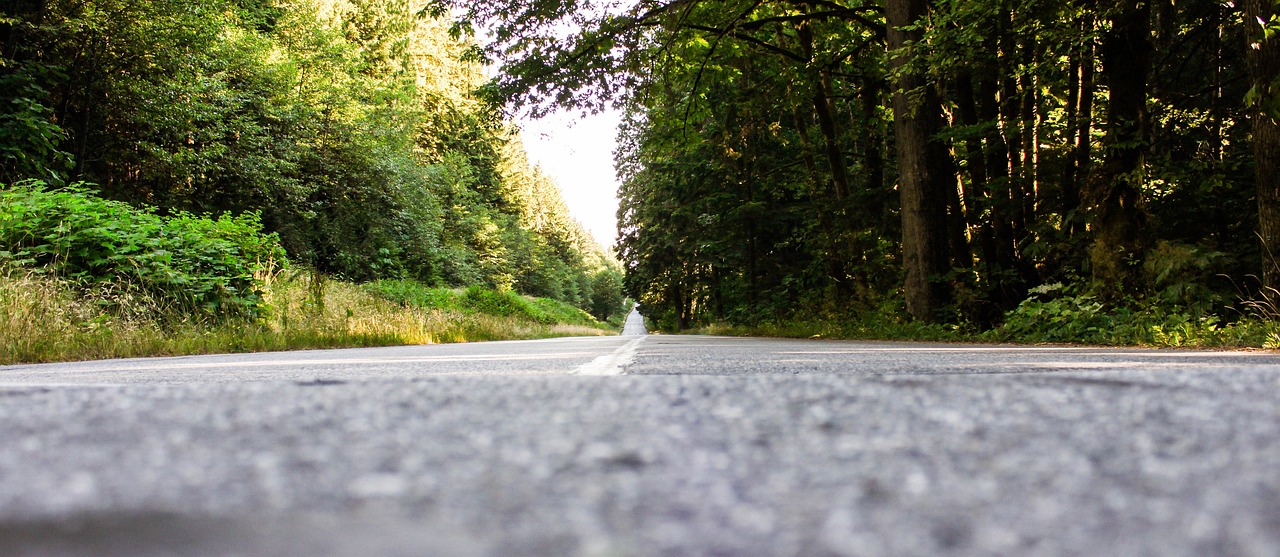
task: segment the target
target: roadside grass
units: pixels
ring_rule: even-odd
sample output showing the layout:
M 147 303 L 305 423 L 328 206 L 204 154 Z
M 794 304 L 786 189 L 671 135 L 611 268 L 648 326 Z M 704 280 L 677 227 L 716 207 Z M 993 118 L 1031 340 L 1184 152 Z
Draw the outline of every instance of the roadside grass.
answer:
M 30 363 L 114 358 L 327 348 L 380 346 L 614 334 L 613 328 L 574 316 L 573 321 L 559 321 L 554 316 L 535 320 L 525 313 L 495 314 L 465 303 L 469 291 L 441 293 L 444 304 L 409 303 L 389 298 L 376 286 L 362 286 L 331 280 L 309 272 L 285 271 L 261 277 L 265 313 L 254 320 L 208 320 L 185 312 L 138 310 L 156 303 L 140 296 L 105 298 L 102 292 L 89 292 L 57 277 L 23 270 L 0 271 L 0 364 Z M 523 299 L 532 308 L 546 308 L 540 316 L 570 314 L 559 302 Z
M 569 304 L 553 299 L 523 296 L 511 291 L 500 292 L 479 287 L 472 287 L 464 289 L 433 288 L 411 280 L 382 280 L 366 285 L 369 290 L 384 298 L 407 306 L 468 314 L 483 314 L 506 317 L 548 325 L 570 325 L 610 331 L 617 328 L 607 323 L 599 322 L 586 312 Z

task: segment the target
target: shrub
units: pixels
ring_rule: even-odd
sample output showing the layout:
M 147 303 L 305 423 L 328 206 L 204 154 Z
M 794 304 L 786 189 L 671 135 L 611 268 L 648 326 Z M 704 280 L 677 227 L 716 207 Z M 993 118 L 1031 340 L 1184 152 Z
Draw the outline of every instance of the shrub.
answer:
M 1004 325 L 994 333 L 1002 339 L 1036 342 L 1074 342 L 1097 343 L 1106 342 L 1111 336 L 1115 318 L 1092 295 L 1075 293 L 1061 283 L 1056 283 L 1033 288 L 1028 298 L 1019 304 L 1017 308 L 1007 314 Z
M 262 292 L 254 276 L 284 263 L 285 257 L 276 235 L 263 233 L 259 215 L 250 213 L 237 216 L 199 217 L 184 213 L 164 218 L 151 209 L 137 209 L 125 203 L 98 198 L 82 185 L 51 191 L 41 182 L 25 182 L 0 190 L 0 265 L 53 274 L 100 298 L 104 306 L 118 305 L 118 300 L 146 298 L 153 313 L 190 314 L 217 320 L 258 317 L 263 307 Z

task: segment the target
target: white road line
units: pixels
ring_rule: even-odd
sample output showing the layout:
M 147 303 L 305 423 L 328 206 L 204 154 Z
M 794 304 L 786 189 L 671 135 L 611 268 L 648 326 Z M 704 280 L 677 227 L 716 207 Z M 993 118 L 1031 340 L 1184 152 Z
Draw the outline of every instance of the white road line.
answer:
M 639 346 L 647 336 L 639 336 L 620 347 L 611 353 L 597 358 L 576 368 L 570 373 L 574 375 L 597 376 L 608 376 L 621 375 L 627 365 L 631 364 L 634 359 Z
M 139 384 L 113 383 L 71 382 L 46 381 L 44 382 L 6 382 L 0 383 L 0 389 L 21 390 L 29 390 L 53 388 L 120 388 L 134 386 L 139 386 Z

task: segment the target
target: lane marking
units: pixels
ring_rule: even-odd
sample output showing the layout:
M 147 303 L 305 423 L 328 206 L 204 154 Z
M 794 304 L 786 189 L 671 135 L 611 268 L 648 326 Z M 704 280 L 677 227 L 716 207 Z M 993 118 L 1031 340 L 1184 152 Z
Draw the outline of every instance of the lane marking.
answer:
M 574 369 L 569 374 L 589 376 L 614 376 L 623 374 L 624 368 L 632 363 L 640 345 L 647 336 L 640 336 L 620 347 L 611 353 L 598 357 L 593 360 Z
M 10 391 L 27 390 L 37 391 L 41 389 L 64 388 L 119 388 L 135 386 L 139 386 L 143 384 L 111 383 L 60 382 L 59 382 L 32 382 L 28 383 L 20 382 L 6 382 L 0 383 L 0 389 L 5 389 Z
M 447 362 L 524 361 L 573 358 L 590 352 L 576 351 L 540 354 L 492 354 L 355 358 L 299 359 L 259 359 L 235 361 L 181 362 L 166 362 L 146 363 L 135 365 L 108 360 L 100 362 L 72 362 L 64 364 L 40 364 L 10 368 L 0 368 L 0 377 L 12 373 L 25 373 L 55 366 L 66 368 L 55 373 L 96 373 L 113 372 L 207 370 L 225 368 L 276 367 L 322 365 L 360 365 Z

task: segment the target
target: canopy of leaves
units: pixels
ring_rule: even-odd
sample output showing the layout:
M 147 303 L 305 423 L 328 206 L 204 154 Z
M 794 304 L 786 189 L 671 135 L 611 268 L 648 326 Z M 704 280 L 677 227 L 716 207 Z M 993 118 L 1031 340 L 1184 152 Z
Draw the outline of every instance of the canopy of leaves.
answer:
M 1254 105 L 1269 110 L 1271 82 L 1251 84 L 1243 59 L 1276 27 L 1273 16 L 1246 23 L 1239 8 L 1218 1 L 1097 3 L 1072 0 L 941 1 L 641 0 L 636 2 L 523 0 L 467 3 L 469 22 L 494 37 L 485 54 L 504 67 L 488 88 L 494 98 L 536 113 L 553 106 L 623 105 L 630 113 L 617 163 L 622 180 L 619 253 L 626 268 L 626 289 L 652 317 L 675 329 L 718 320 L 744 323 L 900 310 L 904 293 L 902 179 L 893 120 L 933 110 L 943 125 L 929 140 L 948 157 L 941 194 L 930 197 L 944 239 L 927 248 L 950 268 L 927 279 L 946 288 L 951 302 L 936 318 L 959 324 L 996 325 L 1040 284 L 1075 283 L 1110 305 L 1155 305 L 1173 313 L 1234 315 L 1226 306 L 1263 266 L 1255 234 L 1259 213 L 1253 178 Z M 885 8 L 921 8 L 906 30 L 918 38 L 889 53 Z M 895 91 L 905 74 L 924 76 L 924 85 Z M 905 95 L 907 110 L 894 113 L 893 95 Z M 1213 273 L 1195 264 L 1211 258 Z

